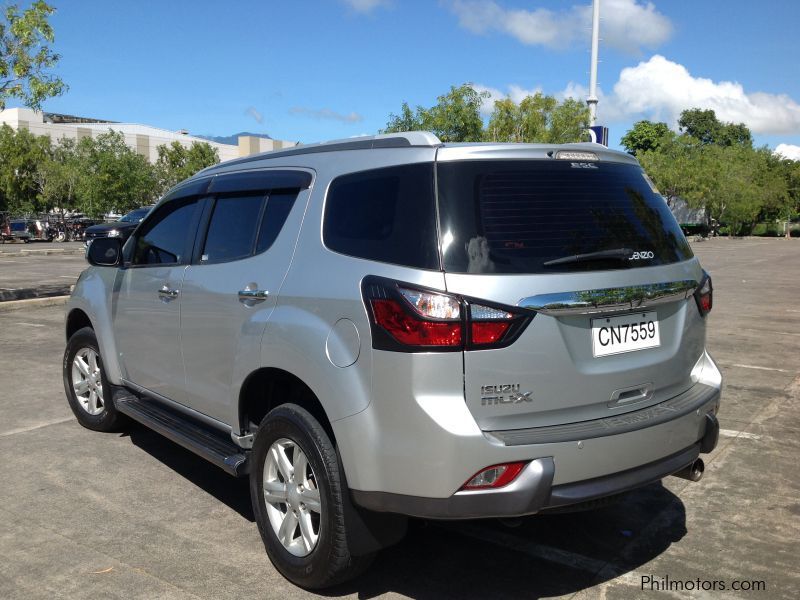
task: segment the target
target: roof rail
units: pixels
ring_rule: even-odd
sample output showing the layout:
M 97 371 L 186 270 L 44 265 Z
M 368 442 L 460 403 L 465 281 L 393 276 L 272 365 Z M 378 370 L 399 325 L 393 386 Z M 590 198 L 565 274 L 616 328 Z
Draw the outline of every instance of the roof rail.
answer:
M 435 147 L 443 145 L 440 139 L 431 132 L 417 131 L 355 137 L 304 145 L 299 145 L 292 148 L 270 151 L 224 162 L 203 171 L 205 172 L 212 171 L 219 167 L 241 164 L 271 158 L 337 151 L 386 148 L 421 147 Z

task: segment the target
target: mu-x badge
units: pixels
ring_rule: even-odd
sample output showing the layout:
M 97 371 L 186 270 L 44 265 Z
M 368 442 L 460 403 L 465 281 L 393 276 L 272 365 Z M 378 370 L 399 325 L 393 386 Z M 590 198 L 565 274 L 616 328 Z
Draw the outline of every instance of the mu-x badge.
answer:
M 516 404 L 533 401 L 532 392 L 520 392 L 520 384 L 500 384 L 498 385 L 487 385 L 481 386 L 481 405 L 486 406 L 504 404 Z

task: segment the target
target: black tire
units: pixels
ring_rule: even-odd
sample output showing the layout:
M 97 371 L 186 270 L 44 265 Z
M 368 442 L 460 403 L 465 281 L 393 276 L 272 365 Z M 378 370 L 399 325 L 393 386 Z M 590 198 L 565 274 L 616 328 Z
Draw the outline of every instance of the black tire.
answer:
M 84 327 L 73 334 L 67 343 L 62 366 L 64 387 L 68 402 L 79 423 L 90 430 L 105 432 L 119 431 L 125 428 L 128 423 L 126 416 L 118 412 L 114 406 L 112 396 L 113 389 L 107 380 L 95 334 L 92 328 Z M 92 351 L 96 356 L 96 360 L 99 371 L 102 390 L 102 401 L 97 403 L 97 408 L 101 410 L 95 414 L 91 414 L 88 408 L 84 407 L 79 399 L 73 384 L 73 366 L 76 355 L 85 351 Z
M 374 555 L 352 557 L 347 540 L 343 496 L 347 492 L 342 485 L 341 466 L 330 438 L 317 420 L 307 411 L 298 405 L 284 404 L 270 411 L 263 420 L 256 435 L 251 455 L 250 482 L 251 499 L 256 520 L 267 553 L 272 563 L 282 575 L 295 584 L 308 589 L 319 589 L 332 586 L 354 578 L 363 572 L 371 563 Z M 289 552 L 278 538 L 269 519 L 263 486 L 265 461 L 272 443 L 287 438 L 304 453 L 315 477 L 321 505 L 318 540 L 307 556 L 297 556 Z M 287 512 L 291 508 L 286 504 Z

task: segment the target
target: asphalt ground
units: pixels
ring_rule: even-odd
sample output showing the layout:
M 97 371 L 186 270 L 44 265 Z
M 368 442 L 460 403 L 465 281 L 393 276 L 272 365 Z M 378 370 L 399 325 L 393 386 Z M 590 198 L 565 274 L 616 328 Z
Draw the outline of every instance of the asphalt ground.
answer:
M 725 374 L 720 445 L 706 460 L 706 476 L 697 484 L 673 477 L 627 494 L 617 505 L 585 513 L 533 516 L 510 528 L 494 520 L 445 524 L 414 520 L 405 541 L 380 553 L 371 569 L 358 580 L 326 592 L 329 597 L 492 598 L 799 598 L 800 590 L 800 241 L 719 239 L 692 245 L 715 280 L 715 306 L 709 318 L 708 347 Z M 145 428 L 134 427 L 126 434 L 99 434 L 80 428 L 69 411 L 62 388 L 63 306 L 0 312 L 0 546 L 0 598 L 297 598 L 314 596 L 284 580 L 268 561 L 252 518 L 246 481 L 236 480 Z M 654 591 L 651 582 L 682 582 L 685 591 Z M 725 583 L 725 591 L 701 591 L 716 581 Z M 734 582 L 756 587 L 762 590 L 731 591 Z
M 0 301 L 4 301 L 55 295 L 69 294 L 70 286 L 74 284 L 78 276 L 87 266 L 84 255 L 82 242 L 49 243 L 43 242 L 28 243 L 8 243 L 0 245 Z

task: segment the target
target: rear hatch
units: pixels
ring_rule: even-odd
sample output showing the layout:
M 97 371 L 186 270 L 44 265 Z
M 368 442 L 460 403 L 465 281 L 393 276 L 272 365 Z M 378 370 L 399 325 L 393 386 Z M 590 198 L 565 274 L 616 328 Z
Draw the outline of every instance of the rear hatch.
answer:
M 484 147 L 473 157 L 465 147 L 443 147 L 437 158 L 437 181 L 442 251 L 447 291 L 490 304 L 533 309 L 537 314 L 511 344 L 491 349 L 467 350 L 464 354 L 465 397 L 470 410 L 483 430 L 506 430 L 577 422 L 637 410 L 675 396 L 692 386 L 691 371 L 704 350 L 705 326 L 691 293 L 702 278 L 702 271 L 665 201 L 632 157 L 609 151 L 547 151 L 498 149 L 499 159 Z

